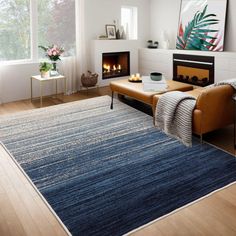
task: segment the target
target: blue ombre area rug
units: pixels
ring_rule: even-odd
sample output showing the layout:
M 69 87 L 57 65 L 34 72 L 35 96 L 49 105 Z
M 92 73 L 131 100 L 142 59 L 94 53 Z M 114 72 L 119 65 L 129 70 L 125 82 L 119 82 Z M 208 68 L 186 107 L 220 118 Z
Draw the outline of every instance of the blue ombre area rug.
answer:
M 224 152 L 206 144 L 202 145 L 195 140 L 192 148 L 187 148 L 177 141 L 160 132 L 153 126 L 151 117 L 117 101 L 114 106 L 114 110 L 109 110 L 110 100 L 108 96 L 107 96 L 20 113 L 13 116 L 0 116 L 0 138 L 26 172 L 73 235 L 121 235 L 130 231 L 191 202 L 231 183 L 236 181 L 236 162 L 234 157 Z

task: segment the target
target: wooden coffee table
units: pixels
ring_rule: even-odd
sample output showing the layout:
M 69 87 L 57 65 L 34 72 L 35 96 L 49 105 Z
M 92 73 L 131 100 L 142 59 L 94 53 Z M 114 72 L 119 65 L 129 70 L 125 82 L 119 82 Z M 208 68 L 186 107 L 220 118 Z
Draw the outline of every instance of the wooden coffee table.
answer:
M 193 89 L 193 86 L 188 84 L 183 83 L 171 80 L 166 80 L 168 87 L 166 91 L 154 92 L 145 92 L 143 89 L 143 84 L 141 83 L 133 83 L 128 81 L 129 76 L 123 79 L 110 82 L 110 86 L 112 93 L 111 105 L 111 109 L 113 109 L 113 105 L 114 93 L 120 94 L 123 95 L 128 96 L 142 102 L 152 106 L 153 102 L 153 96 L 157 94 L 161 94 L 170 91 L 188 91 Z

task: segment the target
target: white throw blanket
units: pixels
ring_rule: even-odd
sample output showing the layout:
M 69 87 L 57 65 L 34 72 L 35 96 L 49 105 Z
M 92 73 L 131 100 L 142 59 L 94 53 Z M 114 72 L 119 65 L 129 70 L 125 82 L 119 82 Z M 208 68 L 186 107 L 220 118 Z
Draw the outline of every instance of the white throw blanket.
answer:
M 231 85 L 236 91 L 236 79 L 234 78 L 232 79 L 231 79 L 220 81 L 214 84 L 208 86 L 205 88 L 207 88 L 223 85 Z
M 156 127 L 165 132 L 166 134 L 178 139 L 186 146 L 192 146 L 192 116 L 193 110 L 196 104 L 196 99 L 191 96 L 179 91 L 174 91 L 172 92 L 168 92 L 162 95 L 158 101 L 155 113 L 155 117 L 154 122 Z

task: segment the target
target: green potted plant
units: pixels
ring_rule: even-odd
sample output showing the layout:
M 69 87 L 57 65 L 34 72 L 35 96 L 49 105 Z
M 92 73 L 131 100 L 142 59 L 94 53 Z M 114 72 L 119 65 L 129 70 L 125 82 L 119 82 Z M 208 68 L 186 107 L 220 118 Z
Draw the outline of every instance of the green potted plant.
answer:
M 50 71 L 52 68 L 52 64 L 48 62 L 41 62 L 39 68 L 41 75 L 42 78 L 48 78 L 50 75 Z

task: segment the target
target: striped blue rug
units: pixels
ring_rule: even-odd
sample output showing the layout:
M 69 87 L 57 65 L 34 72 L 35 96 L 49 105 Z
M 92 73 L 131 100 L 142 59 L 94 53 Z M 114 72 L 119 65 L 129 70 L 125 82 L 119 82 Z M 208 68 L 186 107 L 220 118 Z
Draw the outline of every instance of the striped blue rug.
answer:
M 102 97 L 25 112 L 14 115 L 0 117 L 0 138 L 26 172 L 73 235 L 121 235 L 164 215 L 236 180 L 236 162 L 234 157 L 209 145 L 202 145 L 195 140 L 192 148 L 188 148 L 177 141 L 156 130 L 153 126 L 151 117 L 117 101 L 114 105 L 114 110 L 109 110 L 110 100 L 108 96 Z

